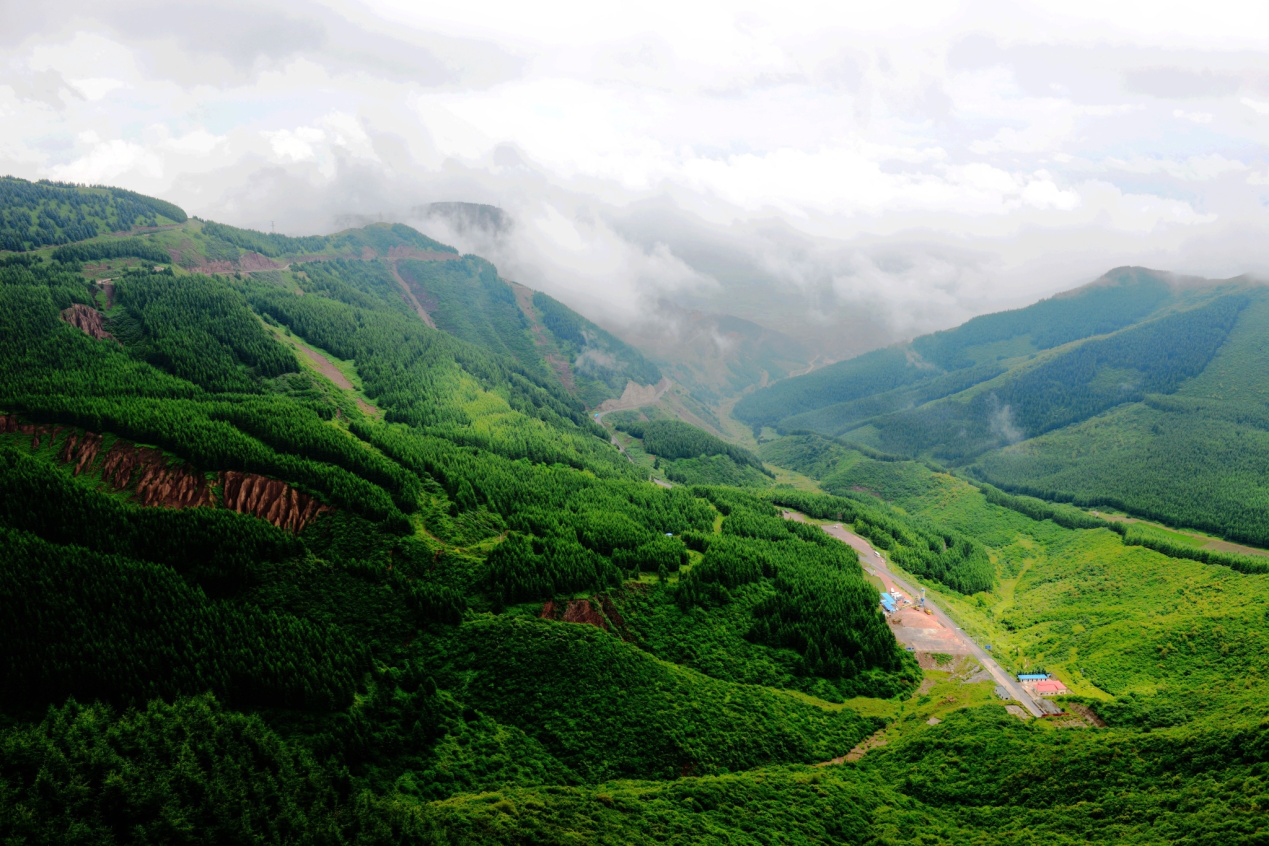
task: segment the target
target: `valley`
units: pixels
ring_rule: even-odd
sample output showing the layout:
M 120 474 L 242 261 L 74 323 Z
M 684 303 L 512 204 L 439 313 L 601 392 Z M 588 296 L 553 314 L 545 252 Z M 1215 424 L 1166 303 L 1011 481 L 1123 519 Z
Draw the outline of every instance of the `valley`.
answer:
M 635 843 L 1251 843 L 1264 841 L 1269 800 L 1269 565 L 1262 550 L 1266 460 L 1262 341 L 1269 300 L 1255 280 L 1195 280 L 1129 267 L 1067 294 L 813 370 L 814 351 L 749 321 L 693 312 L 676 344 L 638 344 L 413 228 L 380 223 L 323 236 L 294 237 L 223 226 L 130 191 L 5 179 L 0 186 L 9 224 L 0 258 L 0 660 L 0 827 L 6 842 Z M 750 344 L 729 359 L 705 341 L 716 329 Z
M 849 531 L 839 523 L 821 525 L 825 533 L 850 546 L 857 552 L 861 563 L 869 574 L 878 577 L 886 594 L 897 597 L 904 595 L 899 608 L 894 613 L 886 612 L 897 642 L 920 653 L 972 656 L 1010 696 L 1035 718 L 1045 714 L 1015 677 L 1008 674 L 945 613 L 934 603 L 924 598 L 924 589 L 915 588 L 891 572 L 884 558 L 863 538 Z M 806 522 L 805 516 L 785 511 L 782 517 Z M 913 598 L 919 595 L 920 600 L 914 604 Z

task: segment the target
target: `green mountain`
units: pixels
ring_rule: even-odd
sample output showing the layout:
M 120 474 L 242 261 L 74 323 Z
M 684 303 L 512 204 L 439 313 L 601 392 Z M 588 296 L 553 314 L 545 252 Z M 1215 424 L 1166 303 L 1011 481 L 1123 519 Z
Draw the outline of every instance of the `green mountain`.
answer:
M 186 221 L 185 212 L 172 204 L 122 189 L 101 186 L 85 187 L 48 181 L 32 182 L 6 176 L 0 178 L 0 251 L 19 251 L 74 242 L 117 231 L 170 226 Z
M 1250 280 L 1210 282 L 1130 268 L 1113 271 L 1097 283 L 1020 310 L 976 318 L 961 327 L 853 359 L 756 393 L 737 404 L 736 415 L 755 426 L 821 432 L 895 455 L 923 457 L 960 467 L 1007 489 L 1097 507 L 1110 507 L 1263 545 L 1269 543 L 1269 525 L 1262 517 L 1267 499 L 1263 403 L 1263 350 L 1269 294 Z
M 148 217 L 82 240 L 0 255 L 0 764 L 0 834 L 7 843 L 910 843 L 1264 842 L 1268 790 L 1266 579 L 1260 561 L 1185 544 L 1177 532 L 1111 521 L 817 434 L 768 439 L 758 455 L 654 412 L 612 415 L 650 456 L 677 467 L 687 484 L 654 486 L 593 419 L 593 400 L 660 377 L 640 354 L 578 315 L 407 227 L 382 225 L 299 239 L 166 215 L 155 232 Z M 1262 304 L 1248 285 L 1189 289 L 1143 273 L 1028 316 L 987 320 L 970 334 L 922 344 L 909 391 L 988 365 L 1022 420 L 1052 421 L 1051 436 L 1151 402 L 1200 418 L 1260 349 L 1239 332 Z M 925 590 L 1012 673 L 1044 668 L 1071 686 L 1054 719 L 1022 719 L 1006 709 L 975 657 L 898 643 L 912 634 L 878 610 L 879 577 L 819 524 L 843 524 Z M 1158 302 L 1088 329 L 1077 316 L 1138 295 Z M 979 467 L 1004 451 L 973 451 L 984 437 L 964 410 L 963 452 Z M 1145 398 L 1106 405 L 1129 379 L 1134 369 Z M 866 366 L 835 403 L 865 400 Z M 926 401 L 973 403 L 972 383 Z M 104 190 L 56 186 L 67 206 Z M 40 200 L 15 200 L 8 220 L 27 220 Z M 1222 393 L 1254 411 L 1255 387 Z M 798 490 L 766 474 L 800 470 Z M 933 618 L 907 609 L 924 631 Z
M 85 837 L 174 839 L 187 829 L 214 840 L 324 831 L 329 839 L 379 838 L 403 795 L 424 802 L 511 785 L 580 784 L 619 778 L 661 779 L 824 759 L 858 742 L 879 725 L 873 718 L 795 698 L 788 690 L 834 699 L 911 690 L 917 672 L 876 613 L 876 594 L 852 556 L 816 530 L 779 520 L 770 501 L 707 490 L 663 489 L 644 482 L 541 357 L 512 290 L 482 261 L 462 258 L 407 228 L 379 226 L 320 239 L 266 235 L 192 219 L 159 233 L 104 238 L 0 258 L 0 539 L 3 544 L 3 707 L 11 720 L 0 778 L 6 827 L 19 826 L 22 839 L 63 840 L 65 813 L 83 819 Z M 615 340 L 550 301 L 537 300 L 545 333 L 578 357 Z M 822 599 L 802 620 L 771 625 L 763 609 L 811 591 Z M 167 775 L 191 732 L 199 736 L 197 768 Z M 56 775 L 32 764 L 49 741 L 69 757 Z M 435 330 L 403 293 L 434 295 Z M 638 704 L 608 682 L 616 668 L 643 696 Z M 48 708 L 58 726 L 51 741 L 37 726 Z M 63 793 L 85 779 L 96 786 L 77 800 Z M 165 786 L 157 793 L 136 780 L 143 771 Z M 591 754 L 605 740 L 621 744 L 611 756 Z M 72 725 L 82 740 L 68 746 L 60 728 Z

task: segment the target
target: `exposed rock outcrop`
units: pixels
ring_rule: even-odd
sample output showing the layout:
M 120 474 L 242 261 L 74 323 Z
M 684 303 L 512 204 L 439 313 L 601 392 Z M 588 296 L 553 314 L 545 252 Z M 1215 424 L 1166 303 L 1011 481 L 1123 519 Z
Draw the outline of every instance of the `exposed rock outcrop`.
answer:
M 0 434 L 24 434 L 32 436 L 31 450 L 39 450 L 43 437 L 55 438 L 62 431 L 63 427 L 44 424 L 34 424 L 21 422 L 15 415 L 0 415 Z
M 562 604 L 552 600 L 545 603 L 539 613 L 540 618 L 572 623 L 592 625 L 608 631 L 614 630 L 625 639 L 624 632 L 624 621 L 610 598 L 606 595 L 587 599 L 574 599 Z
M 169 464 L 163 453 L 157 449 L 139 447 L 124 441 L 117 441 L 105 455 L 102 465 L 102 478 L 113 487 L 123 489 L 135 484 L 134 499 L 142 505 L 175 508 L 213 506 L 215 502 L 210 488 L 204 475 L 185 464 Z
M 90 306 L 77 303 L 61 312 L 61 319 L 70 325 L 77 328 L 96 339 L 114 339 L 112 335 L 105 330 L 103 314 Z
M 241 513 L 248 513 L 266 520 L 276 526 L 299 534 L 314 518 L 331 509 L 312 497 L 299 491 L 279 480 L 237 471 L 222 471 L 219 478 L 225 506 Z
M 116 491 L 130 490 L 136 503 L 143 506 L 177 508 L 218 506 L 215 491 L 204 473 L 186 463 L 173 460 L 160 449 L 139 446 L 124 440 L 117 440 L 103 452 L 103 435 L 56 426 L 22 422 L 14 415 L 0 414 L 0 434 L 31 435 L 33 450 L 38 449 L 47 437 L 51 443 L 62 437 L 57 449 L 58 460 L 73 467 L 74 475 L 97 472 L 104 484 Z M 329 506 L 279 480 L 240 471 L 222 471 L 218 477 L 224 506 L 265 520 L 280 528 L 299 533 L 316 517 L 330 510 Z

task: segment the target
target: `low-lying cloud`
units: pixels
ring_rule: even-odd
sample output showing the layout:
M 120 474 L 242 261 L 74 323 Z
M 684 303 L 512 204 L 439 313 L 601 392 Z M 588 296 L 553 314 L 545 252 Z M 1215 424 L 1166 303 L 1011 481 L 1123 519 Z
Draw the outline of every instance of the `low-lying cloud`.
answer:
M 1092 279 L 1115 265 L 1141 264 L 1212 277 L 1269 271 L 1261 243 L 1269 218 L 1269 77 L 1262 70 L 1269 29 L 1216 3 L 1201 18 L 1160 8 L 1147 20 L 1089 4 L 1000 9 L 932 4 L 921 12 L 850 8 L 839 15 L 755 3 L 724 9 L 656 3 L 563 15 L 511 4 L 468 4 L 439 14 L 403 4 L 335 0 L 303 9 L 274 0 L 218 2 L 191 8 L 128 0 L 107 8 L 85 2 L 7 12 L 0 80 L 0 169 L 24 177 L 115 184 L 171 199 L 195 214 L 239 225 L 297 233 L 330 231 L 352 220 L 399 219 L 497 263 L 505 275 L 555 296 L 612 326 L 662 319 L 661 301 L 737 315 L 818 342 L 837 356 L 958 322 L 976 313 L 1019 305 Z M 456 201 L 496 205 L 515 225 L 489 231 L 428 210 L 429 203 Z

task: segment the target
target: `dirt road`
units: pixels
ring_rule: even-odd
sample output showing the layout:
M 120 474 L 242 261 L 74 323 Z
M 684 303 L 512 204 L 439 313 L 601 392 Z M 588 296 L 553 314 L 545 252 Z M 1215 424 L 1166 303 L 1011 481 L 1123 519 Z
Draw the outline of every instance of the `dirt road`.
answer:
M 1038 718 L 1044 713 L 1013 675 L 1005 672 L 991 656 L 957 627 L 950 617 L 927 598 L 925 605 L 932 611 L 931 615 L 943 628 L 942 636 L 959 647 L 956 651 L 975 657 L 998 683 L 1031 714 Z M 920 596 L 918 591 L 890 571 L 884 558 L 864 539 L 846 529 L 841 523 L 822 526 L 823 530 L 831 536 L 848 544 L 858 551 L 862 564 L 877 575 L 891 592 L 898 591 L 910 597 Z M 909 612 L 925 617 L 921 612 L 908 608 Z

